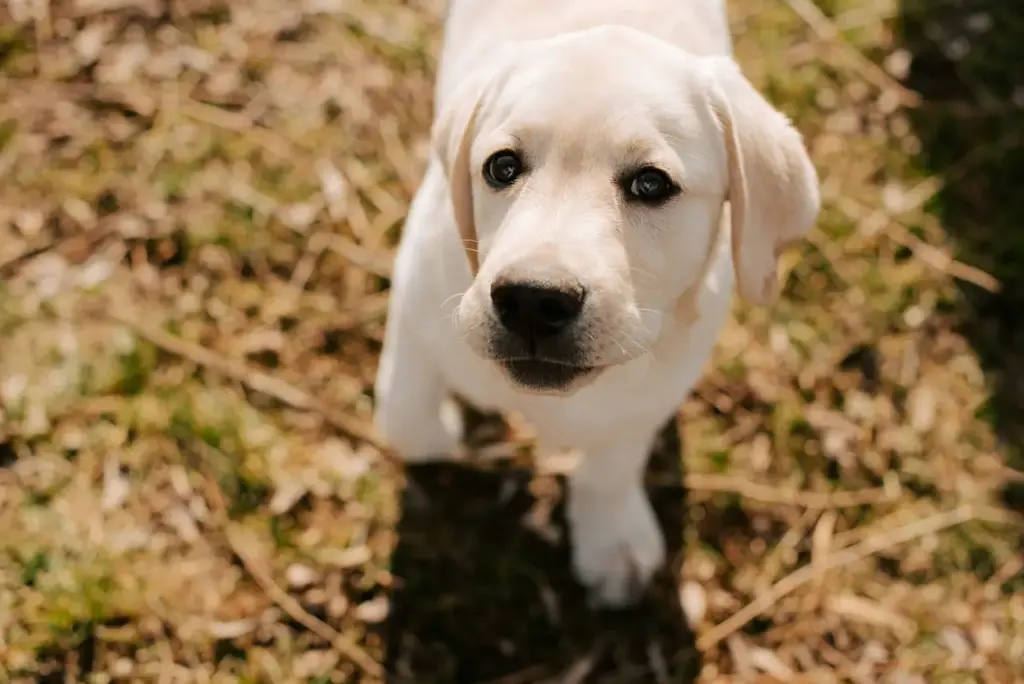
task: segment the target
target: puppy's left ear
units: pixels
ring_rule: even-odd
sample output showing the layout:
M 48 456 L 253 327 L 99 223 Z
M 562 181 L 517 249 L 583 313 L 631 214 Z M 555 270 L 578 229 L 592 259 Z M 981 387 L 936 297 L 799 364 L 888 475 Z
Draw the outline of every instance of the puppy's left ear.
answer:
M 820 210 L 819 179 L 800 135 L 787 118 L 767 101 L 744 76 L 732 57 L 705 57 L 711 107 L 723 130 L 728 166 L 733 260 L 740 296 L 754 304 L 768 305 L 776 299 L 778 288 L 778 263 L 783 252 L 812 229 Z

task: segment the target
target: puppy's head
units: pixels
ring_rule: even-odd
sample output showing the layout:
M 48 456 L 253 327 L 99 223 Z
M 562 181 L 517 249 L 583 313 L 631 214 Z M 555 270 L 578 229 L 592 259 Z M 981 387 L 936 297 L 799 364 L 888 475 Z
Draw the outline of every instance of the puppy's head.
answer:
M 603 27 L 554 38 L 517 44 L 461 84 L 437 120 L 433 144 L 448 177 L 455 217 L 475 279 L 456 309 L 455 323 L 476 352 L 500 365 L 516 385 L 535 392 L 569 393 L 607 368 L 645 354 L 702 276 L 718 234 L 724 201 L 729 200 L 734 268 L 741 296 L 755 303 L 768 304 L 776 295 L 778 259 L 783 249 L 809 231 L 819 211 L 818 179 L 800 137 L 785 118 L 757 93 L 729 57 L 698 57 L 628 28 Z

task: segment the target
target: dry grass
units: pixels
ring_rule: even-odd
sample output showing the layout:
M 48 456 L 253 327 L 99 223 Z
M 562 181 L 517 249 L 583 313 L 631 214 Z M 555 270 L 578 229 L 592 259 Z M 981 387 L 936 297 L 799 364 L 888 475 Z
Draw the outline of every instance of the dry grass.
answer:
M 425 160 L 440 12 L 429 0 L 7 0 L 0 19 L 0 682 L 815 682 L 1012 682 L 1024 664 L 1024 546 L 1022 540 L 1024 408 L 1024 248 L 1021 205 L 1024 14 L 1009 0 L 753 0 L 732 2 L 740 58 L 752 78 L 804 131 L 822 175 L 827 209 L 793 269 L 783 301 L 771 312 L 738 306 L 711 368 L 654 459 L 650 485 L 676 559 L 645 607 L 624 615 L 591 615 L 568 572 L 557 477 L 525 474 L 529 448 L 505 447 L 520 458 L 479 468 L 434 467 L 407 474 L 380 457 L 366 431 L 385 306 L 390 253 Z M 473 440 L 479 446 L 517 439 L 493 420 L 480 420 Z

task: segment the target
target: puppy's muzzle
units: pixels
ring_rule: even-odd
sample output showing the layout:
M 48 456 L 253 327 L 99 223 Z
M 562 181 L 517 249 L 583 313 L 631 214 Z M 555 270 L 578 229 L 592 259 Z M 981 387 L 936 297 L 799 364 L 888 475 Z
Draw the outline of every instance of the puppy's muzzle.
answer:
M 534 280 L 497 279 L 490 290 L 492 310 L 500 326 L 495 332 L 493 346 L 496 358 L 518 384 L 538 390 L 555 390 L 567 387 L 579 378 L 592 372 L 593 368 L 584 363 L 579 341 L 581 320 L 586 300 L 586 289 L 575 283 L 557 283 Z

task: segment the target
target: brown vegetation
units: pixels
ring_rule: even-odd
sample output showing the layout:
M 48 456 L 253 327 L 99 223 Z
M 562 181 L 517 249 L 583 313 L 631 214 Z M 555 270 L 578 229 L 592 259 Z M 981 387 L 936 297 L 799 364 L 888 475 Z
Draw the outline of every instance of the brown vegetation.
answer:
M 425 162 L 440 14 L 429 0 L 8 0 L 0 9 L 0 682 L 682 682 L 1012 682 L 1024 672 L 1024 476 L 1020 475 L 1024 416 L 1024 245 L 1020 199 L 1023 13 L 1007 0 L 755 0 L 731 2 L 740 59 L 751 77 L 803 130 L 822 176 L 826 205 L 818 228 L 794 260 L 783 300 L 771 311 L 739 306 L 706 375 L 653 460 L 650 487 L 677 558 L 644 607 L 625 615 L 592 615 L 568 571 L 557 476 L 527 473 L 528 443 L 485 416 L 474 431 L 474 443 L 517 457 L 478 467 L 435 466 L 406 473 L 378 455 L 367 428 L 393 246 Z

